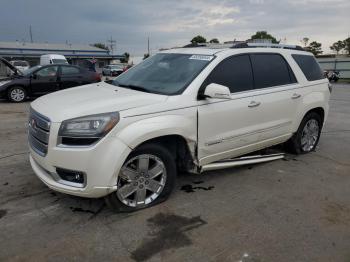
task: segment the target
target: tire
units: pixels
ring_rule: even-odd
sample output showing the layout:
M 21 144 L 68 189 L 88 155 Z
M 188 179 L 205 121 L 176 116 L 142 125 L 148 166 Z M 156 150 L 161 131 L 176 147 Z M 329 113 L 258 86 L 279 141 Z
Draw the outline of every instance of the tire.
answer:
M 166 200 L 170 195 L 175 185 L 177 171 L 176 170 L 176 164 L 173 155 L 165 148 L 157 144 L 145 144 L 133 151 L 128 157 L 122 167 L 117 182 L 118 186 L 118 190 L 105 197 L 106 204 L 115 211 L 120 212 L 132 212 L 158 204 Z M 143 164 L 140 164 L 140 159 L 142 159 Z M 154 178 L 151 177 L 153 173 Z
M 20 86 L 13 86 L 8 89 L 7 94 L 9 101 L 17 103 L 25 101 L 27 96 L 27 93 L 24 87 Z
M 319 141 L 323 123 L 320 115 L 314 112 L 309 112 L 303 119 L 296 133 L 292 137 L 286 144 L 288 151 L 295 154 L 305 154 L 314 151 Z

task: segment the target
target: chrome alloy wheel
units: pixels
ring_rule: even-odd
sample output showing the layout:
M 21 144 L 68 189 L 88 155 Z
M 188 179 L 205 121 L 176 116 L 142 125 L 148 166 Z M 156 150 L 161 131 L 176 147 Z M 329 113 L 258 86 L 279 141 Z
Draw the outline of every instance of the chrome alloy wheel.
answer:
M 319 136 L 319 125 L 318 121 L 314 119 L 311 119 L 305 124 L 304 128 L 302 132 L 301 141 L 301 145 L 302 149 L 304 152 L 308 152 L 314 149 L 314 148 Z
M 10 96 L 12 100 L 18 102 L 22 101 L 25 97 L 25 95 L 24 91 L 20 88 L 15 88 L 11 90 L 10 95 Z
M 167 176 L 165 165 L 161 159 L 151 154 L 142 154 L 128 160 L 123 166 L 119 175 L 117 195 L 118 199 L 127 206 L 134 207 L 144 206 L 150 204 L 160 195 L 164 188 Z

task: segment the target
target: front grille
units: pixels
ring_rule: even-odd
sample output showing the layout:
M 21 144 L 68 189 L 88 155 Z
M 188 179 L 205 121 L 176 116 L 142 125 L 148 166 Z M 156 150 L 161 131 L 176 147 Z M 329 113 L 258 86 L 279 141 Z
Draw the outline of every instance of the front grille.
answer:
M 28 135 L 28 137 L 29 143 L 32 149 L 42 156 L 46 156 L 47 152 L 49 139 L 50 129 L 50 120 L 46 117 L 38 113 L 32 109 L 30 109 L 30 113 L 28 125 L 29 130 Z

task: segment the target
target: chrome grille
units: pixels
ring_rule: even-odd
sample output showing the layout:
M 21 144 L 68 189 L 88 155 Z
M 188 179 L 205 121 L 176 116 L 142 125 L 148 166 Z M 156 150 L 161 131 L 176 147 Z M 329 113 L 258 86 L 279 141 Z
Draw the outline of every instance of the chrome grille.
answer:
M 50 120 L 46 117 L 38 113 L 32 109 L 30 109 L 30 114 L 28 124 L 28 130 L 29 128 L 28 137 L 29 143 L 32 149 L 42 156 L 45 156 L 47 153 L 49 139 L 50 129 Z

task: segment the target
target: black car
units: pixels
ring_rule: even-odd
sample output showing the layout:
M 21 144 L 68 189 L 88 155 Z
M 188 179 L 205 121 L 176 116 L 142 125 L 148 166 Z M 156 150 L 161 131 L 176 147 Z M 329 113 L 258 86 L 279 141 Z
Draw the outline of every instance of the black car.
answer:
M 14 102 L 22 102 L 29 96 L 37 96 L 64 89 L 82 85 L 101 81 L 101 78 L 99 74 L 76 66 L 65 64 L 54 64 L 42 66 L 38 65 L 22 72 L 14 67 L 4 59 L 0 58 L 0 62 L 2 62 L 14 72 L 10 77 L 0 78 L 0 97 L 5 97 Z

